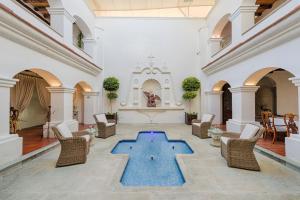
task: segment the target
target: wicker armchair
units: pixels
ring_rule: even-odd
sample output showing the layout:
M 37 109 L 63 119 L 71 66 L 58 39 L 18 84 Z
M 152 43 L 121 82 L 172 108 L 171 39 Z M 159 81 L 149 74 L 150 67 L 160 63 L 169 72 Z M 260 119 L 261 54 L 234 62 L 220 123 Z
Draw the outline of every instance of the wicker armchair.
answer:
M 201 120 L 193 120 L 192 123 L 192 134 L 201 138 L 202 139 L 204 139 L 209 138 L 208 133 L 208 129 L 211 127 L 213 119 L 214 119 L 215 115 L 211 114 L 204 114 Z
M 96 137 L 103 138 L 103 139 L 107 138 L 116 134 L 116 125 L 115 120 L 107 120 L 105 114 L 95 114 L 97 115 L 93 115 L 97 125 L 98 133 L 96 136 Z
M 91 138 L 88 132 L 84 131 L 73 132 L 73 133 L 69 130 L 66 124 L 62 123 L 58 125 L 51 128 L 58 139 L 61 145 L 61 151 L 58 159 L 55 167 L 69 166 L 67 165 L 81 164 L 86 162 L 91 140 Z
M 257 141 L 265 131 L 265 128 L 257 125 L 251 124 L 247 124 L 241 134 L 226 132 L 223 134 L 225 137 L 221 136 L 221 154 L 227 161 L 227 166 L 232 167 L 244 169 L 256 171 L 260 171 L 260 168 L 254 154 L 253 150 L 255 145 Z

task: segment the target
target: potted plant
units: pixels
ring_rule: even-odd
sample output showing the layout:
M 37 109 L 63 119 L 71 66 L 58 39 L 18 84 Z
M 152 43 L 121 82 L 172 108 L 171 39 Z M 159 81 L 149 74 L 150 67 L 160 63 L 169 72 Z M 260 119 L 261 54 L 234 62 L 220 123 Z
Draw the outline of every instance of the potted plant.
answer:
M 109 77 L 105 79 L 103 83 L 103 87 L 106 92 L 106 95 L 109 101 L 110 107 L 110 112 L 106 113 L 106 118 L 108 119 L 112 119 L 116 121 L 117 123 L 117 113 L 113 113 L 112 104 L 113 101 L 118 98 L 118 94 L 116 92 L 119 88 L 119 80 L 117 78 L 113 77 Z
M 185 92 L 182 97 L 183 97 L 184 100 L 188 102 L 189 109 L 188 112 L 185 112 L 185 123 L 189 125 L 191 125 L 193 119 L 197 119 L 197 113 L 195 112 L 191 112 L 191 104 L 193 99 L 197 97 L 197 93 L 200 88 L 200 80 L 195 77 L 189 77 L 183 80 L 182 87 Z

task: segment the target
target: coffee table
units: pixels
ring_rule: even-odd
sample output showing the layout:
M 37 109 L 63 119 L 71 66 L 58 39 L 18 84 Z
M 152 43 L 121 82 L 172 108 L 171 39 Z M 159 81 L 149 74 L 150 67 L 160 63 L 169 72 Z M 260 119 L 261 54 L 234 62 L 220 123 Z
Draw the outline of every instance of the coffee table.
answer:
M 212 138 L 210 144 L 210 145 L 215 147 L 219 147 L 221 146 L 220 139 L 222 135 L 225 132 L 218 128 L 213 128 L 208 130 L 208 135 Z

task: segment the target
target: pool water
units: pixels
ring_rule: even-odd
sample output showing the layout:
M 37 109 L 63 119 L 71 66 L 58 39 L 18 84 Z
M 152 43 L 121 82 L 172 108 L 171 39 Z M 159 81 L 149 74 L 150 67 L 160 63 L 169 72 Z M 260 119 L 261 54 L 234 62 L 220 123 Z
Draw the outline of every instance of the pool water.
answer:
M 146 131 L 148 132 L 139 132 L 137 140 L 122 140 L 113 148 L 112 153 L 115 154 L 128 154 L 129 158 L 121 179 L 121 183 L 126 186 L 179 186 L 184 184 L 185 180 L 176 159 L 176 154 L 192 154 L 193 151 L 185 141 L 177 140 L 169 140 L 164 132 Z

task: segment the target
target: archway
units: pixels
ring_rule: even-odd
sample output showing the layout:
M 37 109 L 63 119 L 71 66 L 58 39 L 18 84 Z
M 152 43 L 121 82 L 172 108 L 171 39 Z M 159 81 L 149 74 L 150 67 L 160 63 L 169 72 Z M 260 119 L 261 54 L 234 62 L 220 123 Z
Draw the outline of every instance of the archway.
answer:
M 50 73 L 44 70 L 33 68 L 35 69 L 25 70 L 15 75 L 14 78 L 19 80 L 16 84 L 10 91 L 10 107 L 11 105 L 10 114 L 10 122 L 11 132 L 19 134 L 23 139 L 23 154 L 26 154 L 32 151 L 36 150 L 49 144 L 57 140 L 48 138 L 47 131 L 43 129 L 43 125 L 50 121 L 51 107 L 50 94 L 47 87 L 52 86 L 58 86 L 62 84 L 57 77 Z M 50 131 L 48 129 L 48 134 Z
M 79 16 L 75 15 L 74 17 L 75 21 L 73 24 L 73 44 L 79 48 L 83 50 L 84 50 L 84 39 L 91 38 L 92 38 L 92 33 L 89 27 L 88 26 Z
M 223 91 L 222 96 L 222 123 L 225 124 L 230 119 L 232 119 L 232 94 L 229 89 L 231 86 L 227 83 L 223 85 L 222 90 Z
M 228 82 L 224 80 L 219 80 L 213 87 L 213 91 L 216 92 L 222 92 L 221 99 L 221 113 L 222 111 L 221 118 L 221 122 L 222 124 L 226 124 L 227 121 L 232 118 L 232 94 L 229 89 L 231 87 L 229 83 Z
M 219 47 L 220 49 L 224 48 L 230 44 L 232 40 L 232 24 L 230 20 L 229 21 L 230 14 L 227 14 L 223 16 L 216 25 L 212 33 L 212 38 L 216 39 L 220 39 Z
M 92 87 L 86 82 L 84 81 L 80 81 L 74 86 L 75 90 L 74 94 L 73 95 L 73 119 L 79 122 L 80 125 L 84 124 L 85 118 L 84 120 L 85 116 L 85 100 L 86 100 L 84 94 L 86 92 L 90 92 L 92 91 Z
M 263 68 L 255 72 L 248 77 L 244 83 L 245 85 L 260 86 L 255 95 L 255 117 L 256 121 L 262 123 L 261 115 L 263 111 L 268 111 L 272 113 L 275 120 L 272 126 L 273 131 L 276 129 L 277 135 L 275 138 L 275 144 L 272 144 L 273 137 L 273 133 L 267 135 L 265 139 L 259 141 L 259 145 L 283 156 L 285 155 L 284 152 L 285 147 L 284 142 L 284 137 L 288 135 L 286 131 L 285 123 L 283 117 L 285 114 L 292 113 L 298 115 L 298 89 L 289 79 L 295 76 L 292 73 L 282 68 L 272 67 L 266 67 L 268 68 Z M 298 121 L 297 118 L 293 120 Z M 275 124 L 275 128 L 273 127 Z

